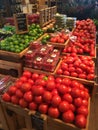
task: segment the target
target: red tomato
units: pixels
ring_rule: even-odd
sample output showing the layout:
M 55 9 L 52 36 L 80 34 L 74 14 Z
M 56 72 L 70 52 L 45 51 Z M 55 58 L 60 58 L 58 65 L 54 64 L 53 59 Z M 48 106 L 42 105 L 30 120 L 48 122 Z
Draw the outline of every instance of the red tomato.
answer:
M 80 95 L 81 92 L 79 88 L 74 87 L 74 89 L 73 87 L 71 93 L 72 97 L 76 98 L 81 96 Z
M 20 81 L 24 83 L 27 82 L 28 79 L 24 76 L 21 76 L 19 79 Z
M 39 105 L 38 109 L 40 113 L 45 114 L 47 113 L 48 109 L 48 105 L 44 103 L 43 103 Z
M 84 99 L 82 101 L 82 105 L 88 107 L 88 100 Z
M 19 105 L 24 108 L 25 108 L 29 105 L 28 104 L 22 97 L 19 101 Z
M 81 73 L 81 74 L 78 75 L 79 78 L 86 79 L 87 78 L 86 74 Z
M 8 92 L 10 95 L 14 95 L 16 92 L 17 88 L 14 86 L 10 86 L 8 90 Z
M 68 64 L 63 62 L 61 65 L 61 68 L 63 71 L 68 70 Z
M 80 107 L 82 104 L 82 99 L 78 97 L 79 98 L 75 98 L 74 100 L 74 104 L 76 107 Z
M 62 99 L 67 101 L 68 103 L 72 103 L 73 99 L 71 95 L 68 93 L 67 93 L 63 95 Z
M 51 90 L 55 89 L 56 85 L 54 81 L 47 81 L 46 88 L 48 91 L 53 91 Z
M 32 79 L 28 79 L 28 83 L 32 85 L 34 85 L 34 81 Z
M 24 97 L 25 101 L 30 102 L 32 102 L 33 98 L 31 91 L 30 92 L 26 92 L 23 97 Z
M 83 70 L 82 69 L 78 67 L 77 69 L 76 67 L 76 72 L 79 74 L 83 73 Z
M 63 85 L 65 84 L 60 84 L 62 85 L 58 86 L 58 88 L 57 88 L 59 93 L 62 94 L 64 94 L 68 92 L 67 86 Z
M 75 72 L 71 72 L 71 76 L 74 77 L 78 77 L 78 74 Z
M 77 88 L 80 88 L 80 83 L 78 81 L 74 80 L 72 80 L 71 85 L 72 89 L 73 87 Z
M 51 90 L 53 91 L 51 92 L 53 96 L 55 95 L 59 95 L 57 89 L 53 89 L 55 90 Z M 57 86 L 56 85 L 56 87 L 57 87 Z
M 81 98 L 83 99 L 85 96 L 85 91 L 81 90 L 80 95 Z
M 43 100 L 42 96 L 34 96 L 34 99 L 35 103 L 40 104 L 44 101 Z
M 57 42 L 57 38 L 53 37 L 51 39 L 50 37 L 50 42 L 54 42 L 53 43 Z
M 48 81 L 54 81 L 55 79 L 53 75 L 49 75 L 48 77 Z
M 2 99 L 7 102 L 10 102 L 11 99 L 9 94 L 8 93 L 4 93 L 2 96 Z
M 23 76 L 25 76 L 27 78 L 31 78 L 32 73 L 30 71 L 26 70 L 23 72 Z
M 69 67 L 68 69 L 70 73 L 71 71 L 71 73 L 75 71 L 75 68 L 74 67 Z
M 23 96 L 23 94 L 21 90 L 19 89 L 16 90 L 16 95 L 18 98 L 22 98 Z
M 31 87 L 32 87 L 30 83 L 24 83 L 21 87 L 22 92 L 25 92 L 30 91 Z
M 60 114 L 59 110 L 57 109 L 59 108 L 54 107 L 50 107 L 48 110 L 48 115 L 54 118 L 58 118 Z
M 74 113 L 70 110 L 67 111 L 62 114 L 62 120 L 67 123 L 72 123 L 73 122 L 75 118 Z
M 43 79 L 37 79 L 35 83 L 37 85 L 45 86 L 46 85 L 46 81 Z
M 52 98 L 51 103 L 53 107 L 57 107 L 59 105 L 61 101 L 61 97 L 58 95 L 54 95 Z
M 43 99 L 46 103 L 50 103 L 50 102 L 52 99 L 52 93 L 48 91 L 45 91 L 43 95 Z
M 71 84 L 71 80 L 68 78 L 63 78 L 62 83 L 63 84 L 67 85 L 65 86 L 70 86 Z
M 75 112 L 76 108 L 75 105 L 71 104 L 70 105 L 69 109 L 74 112 Z
M 68 102 L 66 101 L 62 101 L 59 105 L 58 107 L 60 112 L 64 112 L 69 110 L 70 106 Z
M 31 102 L 30 104 L 29 102 L 29 109 L 32 110 L 36 110 L 37 108 L 37 104 L 35 102 Z
M 88 108 L 85 106 L 81 106 L 76 110 L 77 112 L 77 114 L 83 114 L 86 118 L 88 115 Z
M 85 116 L 81 114 L 77 115 L 76 114 L 75 122 L 76 126 L 80 128 L 85 128 L 86 126 L 87 121 Z
M 14 104 L 18 104 L 19 102 L 19 98 L 13 95 L 12 97 L 11 95 L 11 102 Z
M 18 79 L 15 83 L 16 88 L 21 88 L 21 87 L 23 84 L 23 82 L 19 80 Z
M 32 74 L 32 79 L 35 80 L 39 78 L 39 74 L 35 73 Z
M 60 38 L 59 40 L 58 38 L 58 43 L 64 43 L 66 41 L 62 38 Z
M 68 71 L 64 71 L 63 74 L 67 76 L 70 76 L 70 72 Z
M 88 74 L 87 77 L 88 80 L 94 80 L 95 76 L 94 74 Z
M 56 73 L 60 75 L 63 74 L 63 70 L 60 68 L 58 68 L 56 72 Z
M 57 83 L 61 83 L 62 82 L 62 78 L 58 77 L 55 79 L 56 84 Z
M 43 86 L 37 85 L 39 86 L 35 86 L 33 90 L 33 94 L 37 96 L 39 96 L 43 94 L 44 93 L 44 89 Z

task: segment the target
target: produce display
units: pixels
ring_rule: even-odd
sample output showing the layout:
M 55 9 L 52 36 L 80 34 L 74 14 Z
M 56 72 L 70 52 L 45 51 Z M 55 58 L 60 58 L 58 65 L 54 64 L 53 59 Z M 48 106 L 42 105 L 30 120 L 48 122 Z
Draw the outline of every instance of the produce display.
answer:
M 63 51 L 65 53 L 73 53 L 73 52 L 78 54 L 89 55 L 93 57 L 95 56 L 95 52 L 96 36 L 96 28 L 94 24 L 93 20 L 89 19 L 85 20 L 81 20 L 76 22 L 76 27 L 74 31 L 73 32 L 72 36 L 70 37 L 70 41 L 67 47 L 66 45 Z
M 12 52 L 19 53 L 29 46 L 29 44 L 30 42 L 35 40 L 39 38 L 43 33 L 43 31 L 38 24 L 32 24 L 31 26 L 30 24 L 29 31 L 28 33 L 19 35 L 20 34 L 14 34 L 10 37 L 5 38 L 5 39 L 0 42 L 0 50 L 3 50 Z
M 55 46 L 51 45 L 48 45 L 50 44 L 44 45 L 43 45 L 36 41 L 37 42 L 33 42 L 31 46 L 30 44 L 30 48 L 25 55 L 25 66 L 28 67 L 36 69 L 38 69 L 52 72 L 54 71 L 59 60 L 60 52 L 60 50 L 53 47 Z
M 88 107 L 89 103 L 89 98 L 90 96 L 88 87 L 75 80 L 70 80 L 69 78 L 65 78 L 55 77 L 51 75 L 48 75 L 48 76 L 44 74 L 32 73 L 26 70 L 27 71 L 24 71 L 22 76 L 12 85 L 8 88 L 6 92 L 2 95 L 2 100 L 6 102 L 9 102 L 13 104 L 21 106 L 23 108 L 27 108 L 30 110 L 35 110 L 43 114 L 46 114 L 51 117 L 59 119 L 66 123 L 70 123 L 75 125 L 80 128 L 85 128 L 87 124 L 87 119 L 89 111 Z
M 58 67 L 56 71 L 57 74 L 62 75 L 70 76 L 89 80 L 94 80 L 95 76 L 95 64 L 91 57 L 89 56 L 77 56 L 76 53 L 71 53 L 73 54 L 68 54 L 62 58 L 62 60 Z

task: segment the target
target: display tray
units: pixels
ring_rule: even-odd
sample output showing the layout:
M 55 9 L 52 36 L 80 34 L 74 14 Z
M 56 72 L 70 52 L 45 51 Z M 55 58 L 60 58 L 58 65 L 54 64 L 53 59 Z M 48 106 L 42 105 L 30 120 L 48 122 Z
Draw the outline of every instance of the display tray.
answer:
M 91 103 L 90 99 L 89 97 L 89 100 L 88 109 L 89 113 L 87 119 L 87 123 L 86 128 L 84 128 L 82 129 L 77 127 L 73 124 L 68 123 L 64 123 L 64 122 L 58 119 L 55 119 L 48 116 L 47 121 L 47 126 L 48 130 L 52 129 L 53 128 L 55 130 L 89 130 L 89 125 L 90 111 L 91 113 L 90 108 L 90 101 Z
M 0 58 L 2 56 L 6 57 L 7 55 L 7 57 L 19 59 L 23 57 L 23 55 L 27 52 L 28 48 L 29 47 L 26 48 L 22 51 L 20 53 L 16 53 L 2 50 L 0 50 Z
M 97 47 L 95 45 L 95 51 L 94 49 L 95 53 L 95 56 L 91 56 L 95 61 L 95 59 L 97 58 Z M 90 56 L 89 54 L 89 53 L 78 54 L 77 52 L 77 54 L 78 56 L 82 56 L 80 55 L 86 56 Z M 62 51 L 62 55 L 70 54 L 72 52 L 68 53 L 66 51 L 66 53 Z M 66 49 L 69 45 L 70 40 L 68 40 L 68 43 L 65 45 Z
M 54 46 L 59 48 L 63 48 L 68 44 L 69 40 L 69 38 L 66 42 L 62 43 L 55 43 L 48 41 L 47 40 L 47 44 L 49 44 L 54 45 Z M 46 33 L 36 41 L 41 41 L 43 37 L 44 37 L 48 34 L 50 33 Z
M 94 85 L 94 82 L 96 81 L 92 80 L 88 80 L 80 78 L 69 76 L 63 75 L 59 75 L 61 77 L 67 77 L 71 79 L 74 79 L 81 82 L 81 83 L 86 84 Z M 56 77 L 57 76 L 58 76 L 58 74 L 56 74 L 57 71 L 61 64 L 62 60 L 63 59 L 61 59 L 56 68 L 54 73 Z

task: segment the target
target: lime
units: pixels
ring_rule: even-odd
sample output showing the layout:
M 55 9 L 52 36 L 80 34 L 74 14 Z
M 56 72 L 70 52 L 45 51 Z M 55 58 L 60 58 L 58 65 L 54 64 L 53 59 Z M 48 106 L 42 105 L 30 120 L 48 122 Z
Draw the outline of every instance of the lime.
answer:
M 11 48 L 10 49 L 11 52 L 15 52 L 15 48 L 13 47 Z
M 22 51 L 20 49 L 16 49 L 15 52 L 18 53 Z

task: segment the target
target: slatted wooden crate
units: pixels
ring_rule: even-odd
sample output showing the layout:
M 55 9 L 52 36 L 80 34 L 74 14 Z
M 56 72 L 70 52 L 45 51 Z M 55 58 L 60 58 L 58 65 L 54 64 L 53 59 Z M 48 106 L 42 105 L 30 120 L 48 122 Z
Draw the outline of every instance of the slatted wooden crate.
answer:
M 3 60 L 0 60 L 0 73 L 3 74 L 7 75 L 5 74 L 13 76 L 14 77 L 20 77 L 22 74 L 22 63 L 17 63 Z
M 89 120 L 91 111 L 90 110 L 90 100 L 89 98 L 89 102 L 88 109 L 89 113 L 87 119 L 87 123 L 86 128 L 82 129 L 81 129 L 77 127 L 73 124 L 69 123 L 64 123 L 62 120 L 56 119 L 49 117 L 47 119 L 47 126 L 48 130 L 89 130 L 89 126 L 88 128 L 89 124 Z
M 47 130 L 47 116 L 40 114 L 36 113 L 36 111 L 29 111 L 29 109 L 25 108 L 21 108 L 20 106 L 12 104 L 13 103 L 7 103 L 3 101 L 2 102 L 4 112 L 9 128 L 9 130 L 39 130 L 37 129 L 42 130 Z

